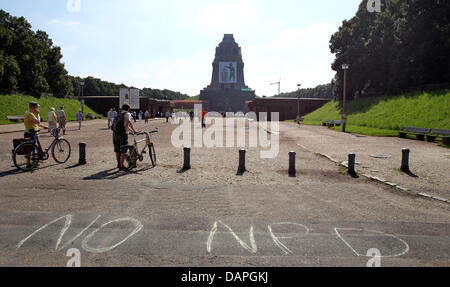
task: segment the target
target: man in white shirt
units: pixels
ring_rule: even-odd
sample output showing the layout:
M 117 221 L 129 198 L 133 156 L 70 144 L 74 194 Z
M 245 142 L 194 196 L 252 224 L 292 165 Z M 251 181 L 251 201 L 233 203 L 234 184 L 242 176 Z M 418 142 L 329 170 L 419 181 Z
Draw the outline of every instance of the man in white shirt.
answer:
M 58 119 L 59 127 L 62 128 L 63 132 L 63 135 L 65 135 L 66 131 L 66 120 L 67 122 L 65 111 L 63 106 L 60 106 L 60 111 L 59 109 L 57 117 Z
M 111 125 L 115 117 L 114 116 L 113 110 L 112 108 L 108 111 L 107 115 L 108 121 L 108 129 L 111 129 Z
M 52 107 L 49 112 L 48 115 L 48 124 L 49 132 L 53 131 L 52 130 L 57 128 L 57 117 L 55 112 L 55 108 Z

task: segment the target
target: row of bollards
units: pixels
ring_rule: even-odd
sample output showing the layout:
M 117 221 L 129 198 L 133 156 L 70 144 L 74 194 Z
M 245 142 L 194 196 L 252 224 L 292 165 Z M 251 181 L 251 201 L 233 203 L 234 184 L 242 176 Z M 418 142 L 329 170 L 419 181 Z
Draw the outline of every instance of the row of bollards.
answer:
M 239 149 L 239 165 L 237 175 L 243 175 L 246 171 L 246 149 Z M 289 169 L 288 171 L 289 177 L 296 177 L 297 172 L 296 169 L 296 152 L 292 151 L 289 154 Z M 402 161 L 401 170 L 406 173 L 410 172 L 409 164 L 409 160 L 410 150 L 408 149 L 403 149 L 402 154 Z M 348 156 L 348 173 L 351 175 L 357 175 L 355 167 L 356 163 L 356 154 L 351 152 Z M 185 147 L 184 150 L 184 163 L 183 170 L 187 170 L 191 169 L 190 158 L 190 154 L 191 148 Z
M 402 151 L 402 157 L 401 168 L 400 168 L 402 172 L 409 173 L 410 171 L 409 163 L 410 149 L 404 148 Z M 352 175 L 356 175 L 355 165 L 356 163 L 356 156 L 353 152 L 348 155 L 348 173 Z
M 401 171 L 407 173 L 411 172 L 410 171 L 409 163 L 410 149 L 406 148 L 402 150 L 402 154 Z M 239 165 L 237 175 L 243 175 L 246 171 L 246 149 L 239 149 Z M 289 169 L 288 171 L 289 177 L 296 177 L 297 172 L 296 169 L 296 152 L 292 151 L 289 154 Z M 355 167 L 356 163 L 356 154 L 351 152 L 348 156 L 348 173 L 352 175 L 356 175 L 356 171 Z M 191 147 L 184 147 L 184 161 L 183 170 L 186 171 L 191 169 L 191 162 L 190 158 L 191 152 Z M 86 158 L 86 143 L 82 142 L 79 145 L 79 165 L 84 165 L 87 163 Z

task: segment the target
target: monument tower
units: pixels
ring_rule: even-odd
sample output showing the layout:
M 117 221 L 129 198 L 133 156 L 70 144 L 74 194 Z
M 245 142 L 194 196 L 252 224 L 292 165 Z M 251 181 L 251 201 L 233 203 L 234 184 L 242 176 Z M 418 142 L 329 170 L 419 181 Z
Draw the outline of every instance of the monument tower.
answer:
M 200 100 L 209 101 L 210 111 L 225 112 L 236 112 L 240 111 L 244 112 L 247 110 L 245 102 L 255 100 L 255 92 L 250 89 L 245 85 L 244 72 L 244 63 L 242 57 L 241 49 L 234 39 L 233 34 L 225 34 L 223 40 L 216 49 L 216 53 L 213 65 L 212 81 L 210 85 L 200 92 Z

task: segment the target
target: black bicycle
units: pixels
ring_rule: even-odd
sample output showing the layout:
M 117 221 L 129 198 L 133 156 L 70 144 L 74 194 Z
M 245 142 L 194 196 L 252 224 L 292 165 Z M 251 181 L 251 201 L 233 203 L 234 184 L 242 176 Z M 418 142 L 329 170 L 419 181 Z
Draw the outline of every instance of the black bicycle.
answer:
M 158 129 L 150 132 L 143 132 L 135 134 L 134 133 L 130 133 L 133 137 L 134 144 L 126 146 L 121 147 L 121 151 L 120 151 L 118 159 L 118 163 L 120 170 L 128 172 L 137 167 L 137 161 L 141 162 L 144 160 L 144 156 L 147 152 L 148 147 L 148 153 L 150 157 L 153 167 L 157 166 L 156 165 L 156 155 L 155 148 L 150 136 L 151 134 L 158 133 Z M 138 144 L 142 142 L 146 142 L 146 146 L 139 153 Z M 146 138 L 138 141 L 136 141 L 136 136 L 140 136 L 145 134 Z
M 71 148 L 70 143 L 66 140 L 60 137 L 61 128 L 56 128 L 58 129 L 53 129 L 51 133 L 54 138 L 53 142 L 51 144 L 47 149 L 43 150 L 39 140 L 39 138 L 36 142 L 31 140 L 25 139 L 25 141 L 21 143 L 16 146 L 13 152 L 13 162 L 17 168 L 23 171 L 29 171 L 35 169 L 38 165 L 40 161 L 45 161 L 49 159 L 50 150 L 53 158 L 57 163 L 62 164 L 66 163 L 69 159 L 71 154 Z M 36 131 L 37 135 L 40 131 Z

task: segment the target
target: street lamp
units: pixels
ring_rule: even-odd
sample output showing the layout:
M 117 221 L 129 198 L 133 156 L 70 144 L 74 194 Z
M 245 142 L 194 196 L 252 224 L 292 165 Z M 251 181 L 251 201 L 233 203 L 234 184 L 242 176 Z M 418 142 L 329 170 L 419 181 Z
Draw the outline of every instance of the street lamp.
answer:
M 349 64 L 344 64 L 343 63 L 342 68 L 344 71 L 344 82 L 343 107 L 343 113 L 342 117 L 343 123 L 343 132 L 346 132 L 346 123 L 347 119 L 346 104 L 346 98 L 347 90 L 346 92 L 347 78 L 347 72 L 350 66 Z
M 297 84 L 298 90 L 297 98 L 298 100 L 298 108 L 297 117 L 297 121 L 300 122 L 300 92 L 301 84 Z
M 84 94 L 84 87 L 85 83 L 84 82 L 80 82 L 81 90 L 81 97 L 84 103 L 84 98 L 83 100 Z M 82 112 L 84 115 L 84 105 L 82 105 Z

